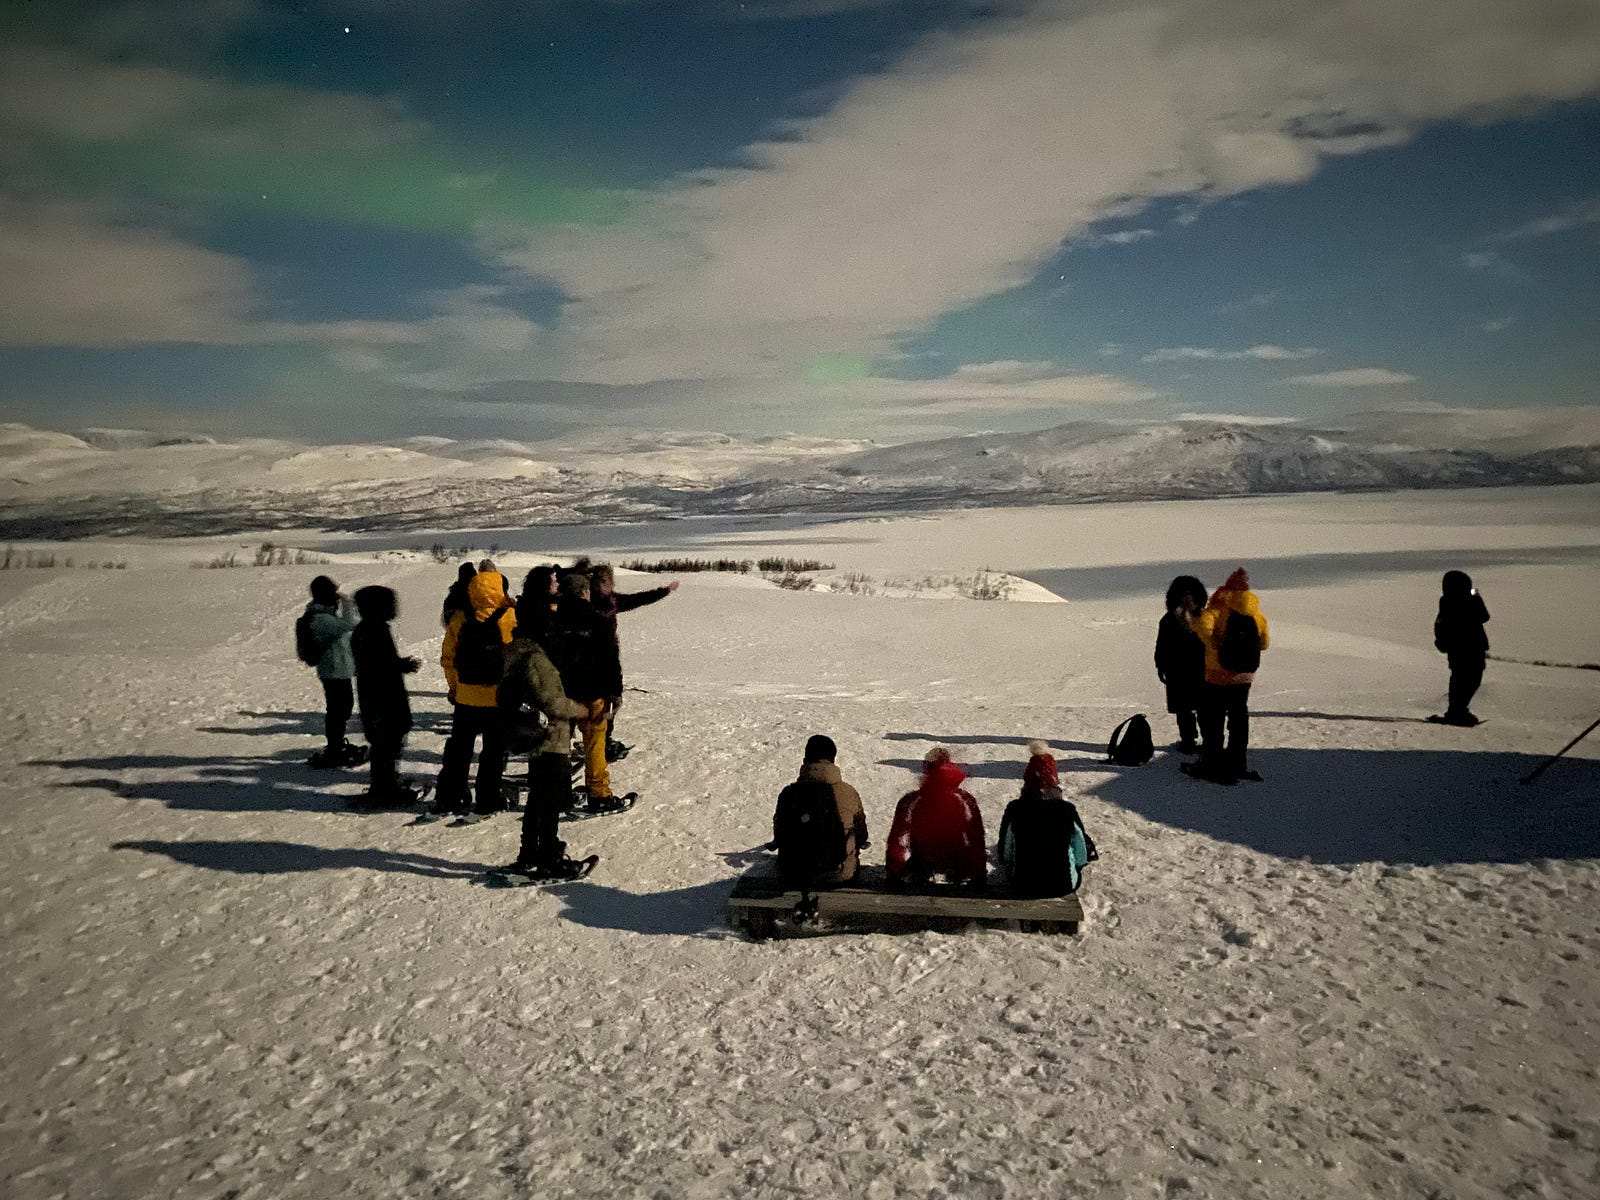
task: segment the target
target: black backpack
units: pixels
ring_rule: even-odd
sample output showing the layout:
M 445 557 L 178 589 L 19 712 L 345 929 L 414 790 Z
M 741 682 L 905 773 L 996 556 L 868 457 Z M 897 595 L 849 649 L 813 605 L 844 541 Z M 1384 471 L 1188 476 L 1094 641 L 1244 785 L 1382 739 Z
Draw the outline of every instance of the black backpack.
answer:
M 497 609 L 491 616 L 481 619 L 469 614 L 464 621 L 458 634 L 455 650 L 455 669 L 459 683 L 477 686 L 496 686 L 504 675 L 504 647 L 500 627 L 501 619 L 511 606 L 506 605 Z
M 831 784 L 812 780 L 791 784 L 780 793 L 774 825 L 780 875 L 786 880 L 804 885 L 838 869 L 845 860 L 847 837 Z
M 1152 758 L 1154 751 L 1152 731 L 1147 718 L 1142 714 L 1136 714 L 1117 726 L 1110 738 L 1107 749 L 1108 759 L 1118 765 L 1131 766 L 1144 764 Z
M 295 624 L 295 646 L 297 657 L 302 663 L 313 667 L 319 665 L 323 655 L 327 648 L 326 642 L 315 634 L 311 625 L 314 614 L 308 609 L 298 617 Z
M 525 657 L 516 657 L 507 663 L 504 675 L 497 688 L 497 706 L 503 721 L 505 744 L 510 754 L 529 754 L 537 744 L 543 741 L 550 722 L 546 712 L 534 705 L 528 682 Z
M 1259 669 L 1261 652 L 1259 629 L 1255 620 L 1250 616 L 1230 610 L 1218 649 L 1218 661 L 1225 670 L 1237 673 L 1251 673 Z

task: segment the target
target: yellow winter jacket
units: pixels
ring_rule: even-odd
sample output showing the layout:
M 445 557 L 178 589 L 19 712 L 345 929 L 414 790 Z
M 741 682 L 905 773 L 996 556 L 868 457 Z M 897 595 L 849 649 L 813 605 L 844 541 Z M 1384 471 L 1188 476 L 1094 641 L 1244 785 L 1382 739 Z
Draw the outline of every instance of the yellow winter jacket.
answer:
M 1214 593 L 1207 605 L 1190 625 L 1205 647 L 1205 681 L 1217 685 L 1251 684 L 1254 678 L 1254 672 L 1235 672 L 1225 669 L 1220 662 L 1218 653 L 1229 613 L 1236 612 L 1255 621 L 1259 634 L 1261 650 L 1265 651 L 1269 644 L 1268 622 L 1260 612 L 1258 598 L 1253 592 L 1221 588 Z
M 457 642 L 467 617 L 465 612 L 454 613 L 447 625 L 439 660 L 456 703 L 470 707 L 495 707 L 497 700 L 497 688 L 492 685 L 461 684 L 458 680 L 455 664 Z M 499 622 L 502 643 L 509 644 L 517 621 L 514 605 L 505 595 L 502 578 L 497 572 L 481 572 L 468 582 L 467 597 L 476 619 L 486 619 L 504 605 L 506 609 Z

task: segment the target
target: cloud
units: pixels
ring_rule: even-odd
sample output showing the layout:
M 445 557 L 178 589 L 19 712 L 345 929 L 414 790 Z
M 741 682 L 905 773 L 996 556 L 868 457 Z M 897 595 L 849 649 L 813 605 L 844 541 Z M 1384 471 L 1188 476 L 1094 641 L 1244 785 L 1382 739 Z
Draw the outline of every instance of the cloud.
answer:
M 1126 245 L 1157 236 L 1158 231 L 1147 226 L 1104 233 L 1095 233 L 1087 234 L 1077 239 L 1075 244 L 1082 246 L 1115 245 Z
M 818 352 L 881 355 L 951 311 L 1027 282 L 1062 246 L 1160 196 L 1213 198 L 1307 179 L 1324 158 L 1402 141 L 1432 121 L 1463 117 L 1480 120 L 1593 93 L 1600 85 L 1600 9 L 1552 0 L 1438 0 L 1401 6 L 1377 0 L 1285 0 L 1277 4 L 1174 0 L 1129 8 L 1043 2 L 1026 15 L 929 34 L 884 71 L 856 79 L 825 115 L 789 125 L 771 140 L 747 147 L 740 167 L 691 173 L 641 198 L 632 218 L 603 233 L 539 234 L 516 246 L 491 246 L 506 265 L 559 285 L 569 297 L 549 360 L 562 378 L 629 383 L 688 378 L 783 378 Z
M 1365 367 L 1336 370 L 1326 372 L 1288 377 L 1283 382 L 1288 384 L 1328 388 L 1390 386 L 1413 382 L 1416 376 L 1383 368 Z
M 1064 373 L 1050 363 L 1001 360 L 992 362 L 962 365 L 946 377 L 930 379 L 902 379 L 874 377 L 844 383 L 828 398 L 843 399 L 855 406 L 868 406 L 881 415 L 909 415 L 962 412 L 994 414 L 1045 411 L 1096 406 L 1120 406 L 1157 398 L 1164 393 L 1108 373 Z
M 342 347 L 395 345 L 418 340 L 419 330 L 405 323 L 370 321 L 303 323 L 261 319 L 253 274 L 246 261 L 184 242 L 161 230 L 123 222 L 84 204 L 29 202 L 0 196 L 0 346 L 61 346 L 116 348 L 165 343 L 225 345 L 277 342 L 310 342 Z
M 1515 318 L 1511 316 L 1504 316 L 1485 320 L 1479 323 L 1476 327 L 1479 331 L 1487 333 L 1496 333 L 1504 331 L 1515 323 Z
M 1600 226 L 1600 197 L 1594 197 L 1574 203 L 1555 213 L 1533 220 L 1500 234 L 1501 240 L 1517 240 L 1555 235 L 1592 226 Z
M 1462 264 L 1470 270 L 1479 271 L 1484 271 L 1496 268 L 1502 265 L 1504 261 L 1498 253 L 1491 251 L 1475 251 L 1463 253 L 1462 258 Z
M 1149 363 L 1191 360 L 1216 361 L 1257 360 L 1262 361 L 1292 361 L 1314 357 L 1324 353 L 1323 349 L 1311 347 L 1288 347 L 1272 344 L 1259 344 L 1240 350 L 1223 350 L 1214 348 L 1186 346 L 1155 349 L 1143 356 L 1142 361 Z

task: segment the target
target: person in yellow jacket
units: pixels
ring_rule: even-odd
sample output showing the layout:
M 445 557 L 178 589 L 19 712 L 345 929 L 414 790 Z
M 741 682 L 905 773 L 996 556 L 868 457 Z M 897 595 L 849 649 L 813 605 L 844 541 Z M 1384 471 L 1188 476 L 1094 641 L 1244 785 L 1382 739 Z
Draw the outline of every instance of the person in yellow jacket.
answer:
M 470 611 L 453 613 L 446 628 L 440 660 L 447 681 L 449 698 L 454 707 L 451 731 L 445 745 L 437 785 L 435 811 L 438 815 L 457 814 L 468 820 L 483 818 L 505 808 L 502 790 L 505 755 L 504 733 L 497 703 L 498 684 L 504 671 L 505 646 L 511 642 L 516 625 L 515 607 L 505 594 L 502 576 L 493 571 L 480 571 L 469 580 L 466 590 Z M 482 738 L 475 792 L 475 804 L 468 811 L 468 774 L 475 745 Z
M 1199 762 L 1181 765 L 1186 773 L 1218 783 L 1233 784 L 1242 779 L 1259 783 L 1261 775 L 1248 767 L 1249 716 L 1248 697 L 1262 653 L 1269 645 L 1268 625 L 1244 567 L 1233 572 L 1194 620 L 1192 626 L 1205 648 L 1205 677 L 1198 714 L 1203 745 Z

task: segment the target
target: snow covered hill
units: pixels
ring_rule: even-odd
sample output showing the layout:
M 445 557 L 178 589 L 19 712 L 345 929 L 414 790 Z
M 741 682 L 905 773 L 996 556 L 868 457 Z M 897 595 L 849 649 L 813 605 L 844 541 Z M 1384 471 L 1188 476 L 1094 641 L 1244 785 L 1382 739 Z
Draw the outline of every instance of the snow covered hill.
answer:
M 598 435 L 567 443 L 467 442 L 424 436 L 390 444 L 310 446 L 266 438 L 224 443 L 193 435 L 159 436 L 124 430 L 92 430 L 78 436 L 0 425 L 0 536 L 20 539 L 155 534 L 207 534 L 310 527 L 334 530 L 387 530 L 526 525 L 716 514 L 920 509 L 1108 500 L 1600 482 L 1600 408 L 1463 412 L 1438 410 L 1373 414 L 1321 425 L 1195 418 L 1145 423 L 1074 422 L 1038 432 L 957 437 L 887 446 L 819 438 L 740 439 L 717 433 Z

